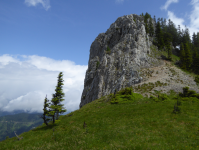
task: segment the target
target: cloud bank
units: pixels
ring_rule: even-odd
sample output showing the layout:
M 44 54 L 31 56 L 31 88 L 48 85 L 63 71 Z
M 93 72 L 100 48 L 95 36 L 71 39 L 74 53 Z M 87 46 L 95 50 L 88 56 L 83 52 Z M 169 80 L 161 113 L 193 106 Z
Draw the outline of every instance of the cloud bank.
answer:
M 50 4 L 50 0 L 25 0 L 25 4 L 28 6 L 38 6 L 36 5 L 41 4 L 44 8 L 46 11 L 51 7 Z
M 34 112 L 43 113 L 43 103 L 47 93 L 47 99 L 51 100 L 56 88 L 57 84 L 57 78 L 60 72 L 63 72 L 63 81 L 64 79 L 63 91 L 65 94 L 64 100 L 62 103 L 69 113 L 70 112 L 79 109 L 79 105 L 81 96 L 83 89 L 84 79 L 87 66 L 76 65 L 73 61 L 65 60 L 60 61 L 51 59 L 46 57 L 42 57 L 34 55 L 30 56 L 23 55 L 17 56 L 11 56 L 6 54 L 1 56 L 0 57 L 0 86 L 1 84 L 0 93 L 0 110 L 5 111 L 11 112 L 17 110 L 23 110 L 26 112 Z M 24 61 L 20 60 L 24 58 Z M 21 59 L 18 58 L 21 57 Z
M 167 9 L 170 5 L 170 4 L 174 3 L 178 3 L 179 0 L 167 0 L 164 6 L 161 7 L 162 11 L 163 9 L 166 10 L 167 10 Z

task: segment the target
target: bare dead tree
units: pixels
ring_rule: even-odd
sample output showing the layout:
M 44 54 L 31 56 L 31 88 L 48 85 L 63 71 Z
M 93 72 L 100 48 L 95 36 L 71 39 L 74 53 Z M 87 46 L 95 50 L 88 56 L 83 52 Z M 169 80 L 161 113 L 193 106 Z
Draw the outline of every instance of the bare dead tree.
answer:
M 14 130 L 14 132 L 15 134 L 18 139 L 19 140 L 23 139 L 23 137 L 19 137 L 16 133 Z

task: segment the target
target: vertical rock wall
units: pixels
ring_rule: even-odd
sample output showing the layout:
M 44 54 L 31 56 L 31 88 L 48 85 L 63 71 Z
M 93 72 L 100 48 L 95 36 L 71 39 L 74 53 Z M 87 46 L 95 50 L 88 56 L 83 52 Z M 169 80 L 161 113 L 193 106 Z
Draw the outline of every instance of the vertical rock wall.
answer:
M 86 72 L 84 83 L 84 88 L 82 94 L 80 105 L 80 109 L 84 105 L 88 103 L 105 95 L 112 93 L 116 90 L 118 91 L 128 86 L 128 87 L 138 83 L 142 82 L 142 79 L 139 75 L 139 70 L 142 68 L 151 67 L 151 65 L 158 62 L 155 58 L 149 57 L 150 52 L 150 47 L 152 43 L 149 39 L 149 37 L 146 33 L 145 28 L 144 17 L 133 14 L 121 17 L 120 17 L 112 24 L 108 30 L 104 33 L 99 34 L 92 44 L 90 50 L 90 54 L 89 59 L 88 68 Z M 107 47 L 109 47 L 111 51 L 107 51 Z M 154 26 L 155 28 L 155 23 L 153 22 Z

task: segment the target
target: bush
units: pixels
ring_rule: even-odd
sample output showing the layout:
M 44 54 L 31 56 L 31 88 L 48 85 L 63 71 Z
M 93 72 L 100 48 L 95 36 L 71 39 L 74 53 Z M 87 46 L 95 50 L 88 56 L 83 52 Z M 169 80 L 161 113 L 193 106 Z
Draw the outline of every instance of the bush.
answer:
M 116 95 L 111 94 L 111 104 L 116 104 L 121 103 L 119 104 L 126 103 L 130 103 L 134 102 L 136 99 L 140 99 L 144 97 L 140 94 L 136 93 L 134 93 L 132 92 L 132 88 L 128 87 L 124 89 L 123 89 L 115 94 Z
M 199 98 L 199 94 L 198 94 L 194 91 L 193 90 L 189 90 L 189 87 L 184 87 L 183 89 L 183 93 L 179 93 L 179 96 L 182 97 L 195 97 Z
M 133 91 L 132 93 L 132 88 L 128 87 L 126 87 L 126 88 L 121 90 L 121 91 L 118 92 L 118 94 L 125 95 L 132 95 Z
M 180 107 L 179 106 L 181 105 L 181 101 L 177 100 L 177 102 L 174 106 L 174 110 L 173 111 L 176 115 L 176 113 L 180 113 L 181 111 Z
M 113 104 L 118 104 L 118 96 L 114 95 L 116 96 L 113 96 L 110 103 Z
M 158 97 L 159 100 L 162 101 L 168 101 L 169 99 L 167 95 L 165 94 L 159 94 Z
M 158 102 L 158 98 L 153 96 L 150 96 L 150 100 L 157 102 Z
M 98 62 L 100 61 L 97 61 L 96 66 L 96 71 L 98 68 L 100 63 Z
M 110 51 L 110 49 L 107 45 L 107 51 Z
M 199 84 L 199 75 L 196 76 L 194 81 L 198 84 Z

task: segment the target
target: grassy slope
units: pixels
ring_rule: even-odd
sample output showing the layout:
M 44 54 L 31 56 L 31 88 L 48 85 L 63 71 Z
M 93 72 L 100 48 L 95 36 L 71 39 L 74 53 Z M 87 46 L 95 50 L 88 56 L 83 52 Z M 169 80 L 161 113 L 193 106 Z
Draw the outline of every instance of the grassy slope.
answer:
M 80 109 L 60 117 L 60 122 L 49 126 L 42 125 L 28 132 L 22 133 L 19 137 L 23 136 L 22 140 L 18 141 L 16 137 L 8 139 L 0 143 L 1 149 L 65 149 L 86 149 L 131 149 L 149 149 L 154 150 L 165 149 L 199 149 L 199 133 L 198 129 L 199 125 L 199 99 L 189 98 L 181 103 L 181 113 L 177 114 L 173 113 L 174 105 L 176 101 L 171 93 L 169 101 L 159 102 L 155 102 L 151 99 L 147 98 L 140 98 L 143 96 L 137 96 L 137 98 L 134 102 L 121 104 L 111 104 L 108 96 L 94 101 L 86 105 Z M 167 53 L 163 51 L 157 51 L 152 48 L 152 50 L 157 57 L 162 55 L 167 56 Z M 173 64 L 180 58 L 172 54 Z M 84 120 L 88 126 L 84 129 L 83 127 Z
M 19 135 L 24 137 L 19 141 L 15 138 L 8 139 L 0 143 L 1 149 L 22 149 L 20 150 L 33 149 L 71 149 L 101 149 L 149 149 L 153 150 L 166 149 L 199 149 L 199 135 L 198 131 L 199 123 L 199 99 L 190 99 L 187 101 L 182 101 L 181 109 L 181 113 L 177 114 L 173 113 L 174 105 L 177 101 L 171 98 L 174 96 L 170 95 L 170 101 L 155 102 L 151 99 L 145 98 L 137 99 L 131 103 L 119 104 L 110 104 L 107 97 L 96 100 L 69 114 L 60 117 L 60 122 L 57 123 L 48 127 L 44 125 L 38 127 L 28 132 Z M 86 129 L 83 128 L 84 120 L 87 125 Z

